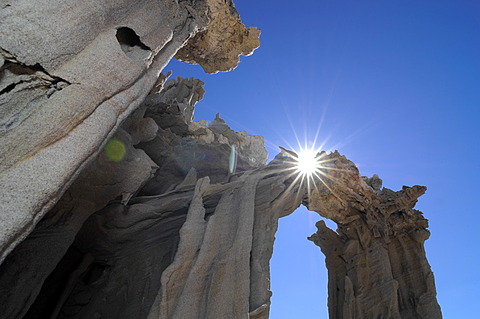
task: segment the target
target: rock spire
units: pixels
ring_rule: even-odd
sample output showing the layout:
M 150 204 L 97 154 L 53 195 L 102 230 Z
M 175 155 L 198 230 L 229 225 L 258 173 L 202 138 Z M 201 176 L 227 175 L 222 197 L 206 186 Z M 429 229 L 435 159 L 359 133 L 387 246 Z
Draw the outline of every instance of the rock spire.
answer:
M 271 291 L 269 266 L 278 220 L 303 205 L 338 224 L 335 231 L 318 222 L 318 231 L 309 238 L 324 252 L 329 273 L 329 318 L 441 318 L 433 276 L 425 255 L 424 242 L 429 236 L 427 220 L 413 206 L 426 187 L 406 187 L 396 192 L 383 188 L 379 176 L 361 177 L 355 165 L 337 152 L 318 154 L 323 178 L 300 184 L 295 165 L 295 153 L 285 149 L 268 164 L 263 137 L 232 130 L 219 114 L 211 122 L 194 120 L 194 106 L 204 96 L 203 81 L 191 78 L 171 79 L 160 73 L 172 57 L 202 66 L 207 73 L 230 70 L 238 64 L 238 55 L 250 55 L 258 45 L 259 30 L 244 27 L 231 0 L 172 1 L 168 0 L 79 2 L 70 0 L 60 2 L 19 0 L 0 2 L 0 221 L 0 318 L 22 319 L 58 318 L 233 319 L 266 319 L 269 315 Z

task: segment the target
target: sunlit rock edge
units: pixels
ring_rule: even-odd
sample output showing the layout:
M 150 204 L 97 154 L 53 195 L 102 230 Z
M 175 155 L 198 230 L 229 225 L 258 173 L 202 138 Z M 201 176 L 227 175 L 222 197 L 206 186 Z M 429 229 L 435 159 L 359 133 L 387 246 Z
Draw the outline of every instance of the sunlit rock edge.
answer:
M 397 193 L 382 187 L 380 177 L 361 177 L 355 165 L 337 152 L 319 154 L 321 174 L 309 184 L 300 182 L 293 158 L 282 150 L 269 165 L 262 137 L 233 131 L 219 115 L 210 121 L 194 121 L 194 106 L 204 96 L 203 83 L 196 79 L 171 79 L 159 73 L 174 55 L 187 62 L 198 63 L 209 73 L 231 70 L 238 62 L 238 54 L 250 55 L 258 45 L 258 31 L 244 28 L 231 1 L 148 1 L 135 5 L 125 2 L 74 5 L 69 0 L 51 10 L 53 3 L 21 1 L 0 4 L 0 108 L 0 140 L 3 150 L 0 156 L 0 221 L 1 227 L 0 318 L 268 318 L 270 303 L 269 266 L 278 219 L 293 212 L 301 204 L 338 224 L 336 232 L 318 222 L 318 231 L 309 238 L 324 252 L 329 275 L 329 318 L 441 318 L 433 278 L 422 243 L 429 237 L 427 220 L 413 206 L 426 189 L 421 186 L 405 187 Z M 72 17 L 85 24 L 71 24 Z

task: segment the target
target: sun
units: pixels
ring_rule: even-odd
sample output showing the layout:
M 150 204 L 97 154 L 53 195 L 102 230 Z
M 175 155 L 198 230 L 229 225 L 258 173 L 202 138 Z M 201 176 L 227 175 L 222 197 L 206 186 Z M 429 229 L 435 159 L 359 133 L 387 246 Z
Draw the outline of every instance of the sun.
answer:
M 297 195 L 296 199 L 297 201 L 305 190 L 307 191 L 307 198 L 310 199 L 312 191 L 317 190 L 323 185 L 333 193 L 333 191 L 325 179 L 335 181 L 335 178 L 329 174 L 328 170 L 334 169 L 325 151 L 320 151 L 322 148 L 307 147 L 303 148 L 300 146 L 298 150 L 290 151 L 280 146 L 281 152 L 280 156 L 289 159 L 285 162 L 289 167 L 284 167 L 279 170 L 284 171 L 290 171 L 288 177 L 295 177 L 288 188 L 288 191 L 296 189 L 297 191 Z
M 296 159 L 296 168 L 297 172 L 305 176 L 310 177 L 314 174 L 318 172 L 320 168 L 320 162 L 317 156 L 317 152 L 312 149 L 304 149 L 297 153 L 299 154 Z

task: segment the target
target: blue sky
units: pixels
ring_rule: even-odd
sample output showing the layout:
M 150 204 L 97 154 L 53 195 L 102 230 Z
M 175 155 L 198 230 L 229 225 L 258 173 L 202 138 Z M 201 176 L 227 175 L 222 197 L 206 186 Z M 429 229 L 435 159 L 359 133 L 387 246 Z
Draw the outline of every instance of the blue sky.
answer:
M 430 221 L 431 238 L 426 242 L 427 255 L 435 275 L 439 301 L 445 318 L 470 318 L 478 312 L 477 299 L 479 286 L 480 250 L 478 195 L 480 175 L 480 151 L 478 130 L 480 125 L 480 1 L 408 1 L 350 1 L 336 0 L 244 1 L 236 0 L 236 6 L 246 26 L 257 26 L 262 30 L 261 47 L 250 57 L 243 57 L 240 66 L 232 72 L 207 76 L 199 67 L 173 61 L 165 70 L 173 70 L 174 75 L 192 76 L 205 81 L 206 96 L 197 106 L 195 118 L 212 120 L 218 111 L 232 128 L 263 136 L 271 158 L 278 152 L 277 146 L 297 145 L 295 134 L 304 142 L 312 143 L 318 129 L 318 142 L 325 142 L 325 150 L 337 149 L 358 165 L 362 175 L 380 174 L 385 186 L 398 191 L 403 185 L 425 185 L 429 189 L 416 205 Z M 280 222 L 272 264 L 272 319 L 311 318 L 327 318 L 326 301 L 326 272 L 322 252 L 305 238 L 315 232 L 314 224 L 319 218 L 316 214 L 300 209 Z

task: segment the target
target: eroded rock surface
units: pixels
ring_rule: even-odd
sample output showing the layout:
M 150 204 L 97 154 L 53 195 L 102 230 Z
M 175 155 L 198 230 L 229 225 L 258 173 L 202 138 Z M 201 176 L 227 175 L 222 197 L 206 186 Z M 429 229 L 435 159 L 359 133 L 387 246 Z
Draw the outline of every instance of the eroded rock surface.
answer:
M 236 67 L 239 62 L 239 54 L 247 56 L 252 54 L 255 49 L 259 47 L 260 43 L 258 39 L 260 35 L 260 30 L 252 27 L 246 28 L 241 21 L 232 0 L 221 1 L 215 0 L 207 0 L 210 8 L 212 8 L 208 15 L 208 27 L 203 31 L 198 33 L 183 47 L 176 53 L 175 58 L 189 63 L 201 65 L 205 72 L 210 73 L 216 73 L 219 71 L 229 71 Z
M 121 160 L 107 156 L 108 152 L 102 152 L 82 173 L 57 203 L 38 224 L 33 231 L 6 259 L 0 267 L 0 293 L 2 301 L 0 305 L 0 313 L 2 318 L 21 318 L 27 312 L 39 293 L 44 281 L 54 270 L 71 245 L 83 224 L 91 214 L 103 208 L 110 201 L 119 197 L 121 202 L 126 203 L 132 196 L 153 174 L 157 168 L 156 164 L 142 151 L 133 147 L 133 141 L 142 138 L 148 139 L 148 136 L 137 135 L 120 128 L 111 140 L 124 147 L 124 152 L 121 156 Z M 39 303 L 44 305 L 53 302 L 47 299 Z M 38 311 L 38 318 L 42 318 L 40 311 Z
M 259 30 L 245 28 L 230 0 L 114 2 L 38 1 L 0 2 L 0 227 L 0 319 L 82 318 L 213 319 L 238 318 L 267 319 L 270 307 L 269 265 L 279 218 L 289 215 L 301 204 L 338 224 L 336 232 L 319 221 L 317 233 L 310 238 L 324 252 L 329 273 L 329 318 L 441 318 L 432 273 L 426 259 L 423 243 L 429 237 L 427 220 L 413 207 L 426 188 L 417 185 L 397 192 L 382 188 L 380 177 L 362 178 L 354 165 L 338 152 L 318 154 L 322 178 L 306 184 L 295 169 L 296 154 L 284 149 L 268 164 L 262 137 L 232 130 L 219 114 L 211 121 L 194 121 L 194 106 L 204 96 L 203 83 L 195 78 L 168 80 L 160 71 L 172 57 L 199 64 L 209 73 L 229 70 L 237 64 L 239 54 L 249 55 L 258 45 Z
M 43 0 L 37 1 L 20 0 L 15 2 L 1 1 L 0 6 L 0 143 L 0 221 L 3 230 L 0 234 L 0 261 L 33 230 L 34 226 L 57 201 L 79 173 L 95 158 L 104 143 L 114 135 L 120 124 L 137 108 L 157 82 L 159 73 L 180 48 L 200 31 L 237 33 L 237 26 L 228 25 L 217 31 L 212 29 L 218 26 L 209 22 L 220 13 L 225 20 L 239 18 L 232 4 L 219 0 L 188 1 L 150 0 L 138 2 L 124 1 L 108 1 L 80 2 L 72 0 L 59 2 Z M 244 53 L 243 45 L 237 41 L 238 46 L 229 48 L 229 57 Z M 219 54 L 210 47 L 202 51 L 201 60 Z M 229 68 L 234 67 L 235 62 L 229 62 Z M 223 65 L 216 70 L 224 70 Z
M 125 121 L 112 140 L 121 144 L 107 143 L 102 152 L 82 173 L 33 231 L 7 258 L 0 268 L 0 316 L 12 318 L 268 318 L 270 302 L 269 262 L 279 218 L 289 215 L 302 203 L 340 225 L 336 233 L 319 223 L 319 231 L 310 238 L 323 249 L 329 271 L 329 305 L 331 318 L 440 318 L 440 310 L 436 303 L 433 277 L 423 251 L 423 241 L 428 237 L 427 222 L 413 206 L 425 188 L 418 186 L 395 192 L 382 188 L 379 177 L 362 178 L 353 164 L 338 153 L 319 154 L 325 179 L 310 185 L 301 183 L 294 168 L 295 153 L 284 150 L 267 166 L 263 138 L 233 131 L 218 114 L 211 123 L 193 121 L 194 107 L 204 94 L 202 81 L 176 78 L 153 90 L 137 110 Z M 124 153 L 109 152 L 110 145 L 123 145 Z
M 328 302 L 330 318 L 441 318 L 441 312 L 437 302 L 433 274 L 425 256 L 424 241 L 429 238 L 428 222 L 418 210 L 413 209 L 418 197 L 424 194 L 426 187 L 420 186 L 406 187 L 396 192 L 382 187 L 382 182 L 376 174 L 370 178 L 361 178 L 355 166 L 344 158 L 340 157 L 326 164 L 335 168 L 334 170 L 327 169 L 329 179 L 325 178 L 326 187 L 315 189 L 307 201 L 308 208 L 337 223 L 338 227 L 336 231 L 329 229 L 322 220 L 317 224 L 318 232 L 309 238 L 320 247 L 325 256 L 329 275 L 329 298 Z
M 250 252 L 268 256 L 262 267 L 268 267 L 274 231 L 269 215 L 276 216 L 282 210 L 293 211 L 300 203 L 301 197 L 296 196 L 296 205 L 285 193 L 285 182 L 291 175 L 277 172 L 278 162 L 256 172 L 255 168 L 265 163 L 266 155 L 262 138 L 231 130 L 219 116 L 210 124 L 191 122 L 193 107 L 203 93 L 203 87 L 197 79 L 179 79 L 167 83 L 162 93 L 152 93 L 145 102 L 122 126 L 113 140 L 120 141 L 126 152 L 120 160 L 108 156 L 108 146 L 71 186 L 54 208 L 45 216 L 32 233 L 8 257 L 0 267 L 1 315 L 11 318 L 42 318 L 52 316 L 56 318 L 82 318 L 100 316 L 106 318 L 159 317 L 163 318 L 208 317 L 235 317 L 237 313 L 248 314 L 251 304 L 261 306 L 269 303 L 269 293 L 250 299 L 250 286 L 259 285 L 268 292 L 268 279 L 263 268 L 255 267 L 254 276 L 262 279 L 250 283 Z M 259 236 L 255 244 L 253 228 L 255 220 L 268 229 L 270 247 L 263 244 L 264 236 Z M 193 287 L 210 295 L 209 310 L 205 310 L 205 297 L 189 294 Z M 253 144 L 262 149 L 252 162 L 251 150 L 248 146 Z M 189 260 L 192 253 L 198 254 L 196 246 L 203 249 L 205 256 Z M 188 302 L 197 306 L 172 308 L 170 304 Z M 199 219 L 205 226 L 192 230 L 196 235 L 190 235 L 186 229 L 196 227 Z M 162 113 L 172 115 L 167 128 L 161 117 Z M 237 297 L 225 303 L 224 294 L 233 296 L 238 289 Z M 225 285 L 225 272 L 230 274 L 232 282 Z M 194 285 L 200 275 L 205 277 L 203 283 Z M 171 127 L 185 127 L 174 134 Z M 168 276 L 178 277 L 182 280 L 167 280 Z M 196 242 L 200 235 L 206 242 Z M 212 286 L 210 293 L 205 285 Z

